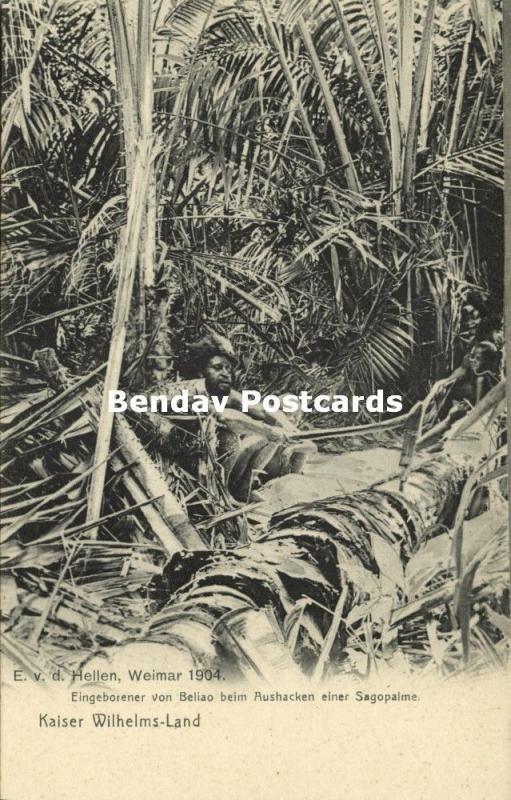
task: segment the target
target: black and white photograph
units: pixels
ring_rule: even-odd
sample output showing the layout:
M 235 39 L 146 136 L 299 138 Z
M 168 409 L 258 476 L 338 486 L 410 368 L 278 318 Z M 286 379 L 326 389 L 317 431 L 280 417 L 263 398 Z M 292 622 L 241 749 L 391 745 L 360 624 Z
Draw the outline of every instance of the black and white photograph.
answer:
M 4 691 L 15 700 L 29 685 L 66 693 L 74 717 L 34 708 L 34 726 L 46 736 L 45 728 L 204 727 L 219 702 L 285 705 L 299 715 L 308 702 L 394 707 L 423 702 L 421 686 L 456 687 L 467 681 L 498 681 L 509 672 L 511 624 L 508 512 L 504 278 L 503 3 L 499 0 L 2 0 L 2 560 L 2 655 Z M 6 788 L 1 800 L 24 800 Z

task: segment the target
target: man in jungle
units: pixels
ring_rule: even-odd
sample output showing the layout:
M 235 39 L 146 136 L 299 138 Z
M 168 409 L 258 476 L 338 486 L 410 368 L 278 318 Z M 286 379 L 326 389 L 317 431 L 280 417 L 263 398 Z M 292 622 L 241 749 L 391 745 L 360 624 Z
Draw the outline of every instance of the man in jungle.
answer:
M 251 498 L 255 490 L 270 479 L 286 474 L 300 472 L 307 454 L 316 450 L 312 443 L 288 442 L 287 435 L 297 429 L 283 412 L 271 413 L 265 411 L 261 404 L 251 406 L 248 412 L 241 412 L 241 395 L 233 386 L 233 376 L 237 360 L 231 344 L 226 338 L 216 333 L 210 333 L 189 347 L 190 359 L 201 377 L 168 388 L 170 394 L 186 386 L 191 393 L 228 398 L 225 411 L 218 413 L 210 410 L 206 420 L 198 419 L 201 435 L 195 439 L 198 449 L 192 471 L 204 475 L 204 462 L 206 458 L 215 459 L 222 469 L 224 482 L 230 493 L 236 500 L 244 502 Z M 189 438 L 186 446 L 179 449 L 190 460 L 191 451 Z
M 474 341 L 470 350 L 464 357 L 461 364 L 447 377 L 437 382 L 433 387 L 430 399 L 433 403 L 433 417 L 437 421 L 427 432 L 422 439 L 423 443 L 439 440 L 441 435 L 480 401 L 500 380 L 500 353 L 494 341 Z
M 438 382 L 438 388 L 448 388 L 447 398 L 449 410 L 456 406 L 465 411 L 477 404 L 499 380 L 499 353 L 495 344 L 491 341 L 475 341 L 472 346 L 470 352 L 464 357 L 460 366 L 455 369 L 449 377 Z

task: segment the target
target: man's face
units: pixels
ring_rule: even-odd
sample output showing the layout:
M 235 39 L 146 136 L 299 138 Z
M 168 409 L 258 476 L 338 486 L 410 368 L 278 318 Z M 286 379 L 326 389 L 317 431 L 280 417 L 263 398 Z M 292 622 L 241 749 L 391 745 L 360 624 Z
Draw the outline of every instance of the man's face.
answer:
M 218 355 L 209 359 L 203 371 L 207 390 L 210 394 L 218 396 L 224 396 L 229 395 L 232 385 L 232 367 L 228 358 Z
M 485 355 L 481 347 L 474 347 L 471 351 L 469 360 L 472 371 L 476 375 L 481 373 L 484 369 L 484 365 Z

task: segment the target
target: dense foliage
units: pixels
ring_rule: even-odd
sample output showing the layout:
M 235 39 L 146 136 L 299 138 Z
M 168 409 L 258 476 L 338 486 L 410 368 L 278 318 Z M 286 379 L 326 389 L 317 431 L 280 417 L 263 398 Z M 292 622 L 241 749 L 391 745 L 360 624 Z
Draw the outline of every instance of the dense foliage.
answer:
M 138 639 L 162 642 L 199 664 L 262 673 L 280 659 L 320 680 L 324 673 L 350 672 L 360 678 L 389 665 L 405 671 L 419 668 L 446 674 L 505 666 L 509 648 L 507 534 L 504 523 L 503 384 L 494 387 L 484 408 L 473 412 L 471 424 L 490 419 L 484 432 L 462 441 L 459 452 L 421 454 L 392 491 L 373 487 L 289 508 L 266 525 L 230 497 L 213 466 L 205 484 L 157 451 L 155 429 L 112 423 L 101 409 L 101 382 L 139 390 L 192 373 L 185 345 L 210 328 L 230 336 L 240 355 L 240 382 L 266 392 L 307 389 L 366 395 L 379 387 L 404 396 L 407 410 L 460 361 L 464 308 L 468 300 L 480 310 L 501 311 L 503 173 L 501 13 L 499 0 L 115 0 L 6 0 L 2 3 L 3 69 L 4 268 L 3 351 L 7 408 L 3 420 L 5 647 L 9 656 L 29 669 L 35 665 L 75 667 L 108 648 Z M 200 552 L 184 553 L 174 522 L 179 499 L 194 526 Z M 54 348 L 63 367 L 45 370 L 43 346 Z M 404 432 L 384 432 L 377 442 L 400 448 Z M 224 548 L 234 528 L 237 547 Z
M 111 2 L 4 3 L 5 199 L 10 213 L 4 225 L 9 300 L 4 330 L 10 349 L 29 357 L 35 342 L 57 343 L 67 363 L 78 371 L 107 357 L 112 293 L 119 265 L 116 248 L 139 135 L 151 138 L 153 159 L 144 233 L 132 307 L 130 353 L 139 359 L 141 370 L 130 375 L 142 385 L 182 369 L 183 344 L 209 325 L 230 333 L 241 351 L 245 376 L 281 390 L 296 383 L 358 389 L 388 386 L 412 398 L 423 395 L 429 381 L 453 367 L 462 306 L 467 294 L 477 288 L 498 311 L 502 286 L 502 75 L 499 7 L 492 2 L 342 2 L 164 2 L 155 5 L 149 51 L 137 29 L 136 5 Z

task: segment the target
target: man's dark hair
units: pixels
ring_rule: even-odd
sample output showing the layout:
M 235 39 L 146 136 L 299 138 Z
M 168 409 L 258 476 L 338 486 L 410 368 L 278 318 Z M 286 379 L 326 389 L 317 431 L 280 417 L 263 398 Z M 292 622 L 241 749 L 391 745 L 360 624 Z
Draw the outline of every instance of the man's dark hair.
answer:
M 188 348 L 191 360 L 196 368 L 202 371 L 210 359 L 215 356 L 222 356 L 228 358 L 234 368 L 237 361 L 234 350 L 229 340 L 214 331 L 206 335 L 196 342 L 192 344 Z

